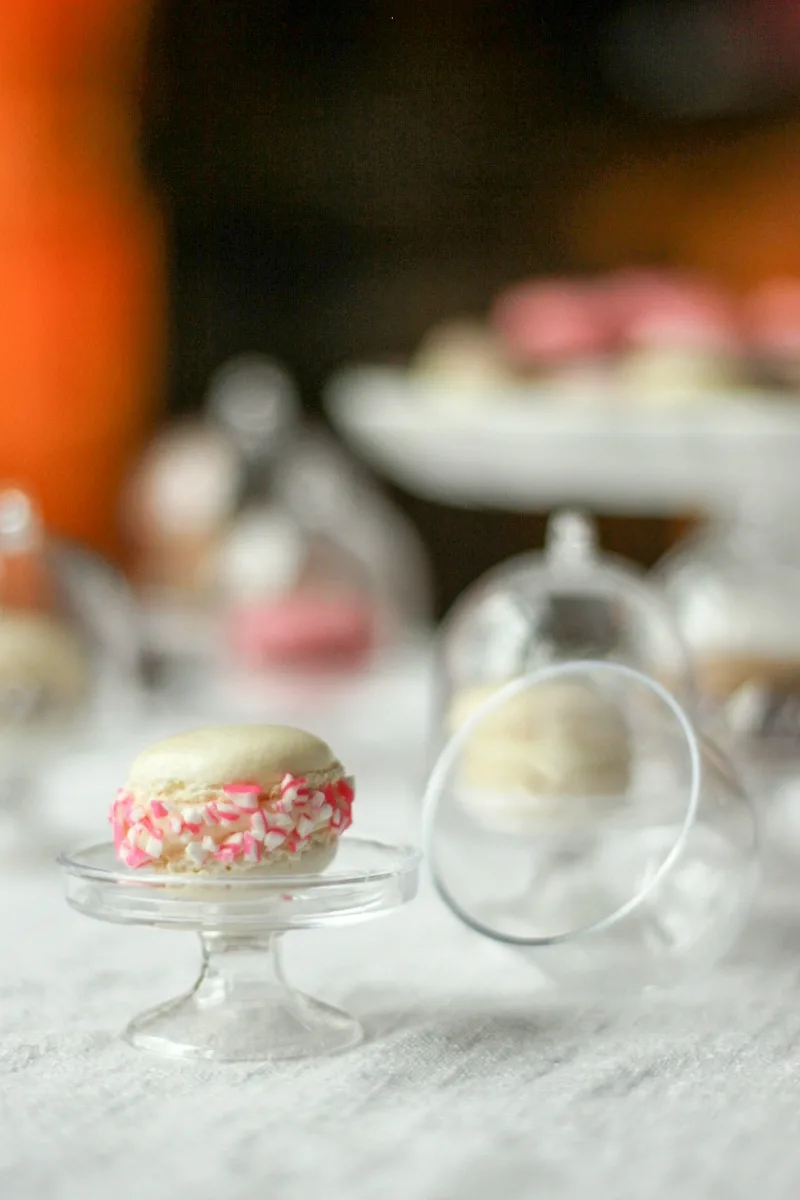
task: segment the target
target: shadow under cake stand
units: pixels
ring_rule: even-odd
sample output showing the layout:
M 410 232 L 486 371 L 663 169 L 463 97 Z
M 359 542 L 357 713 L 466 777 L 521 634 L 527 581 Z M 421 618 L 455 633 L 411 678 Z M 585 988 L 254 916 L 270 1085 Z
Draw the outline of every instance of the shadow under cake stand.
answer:
M 337 1053 L 357 1045 L 364 1035 L 357 1018 L 295 990 L 283 975 L 280 940 L 286 932 L 350 924 L 387 914 L 413 899 L 418 886 L 419 854 L 414 848 L 349 837 L 341 841 L 334 864 L 323 873 L 244 874 L 222 877 L 170 874 L 121 866 L 110 843 L 95 845 L 58 859 L 66 874 L 67 902 L 77 911 L 100 920 L 197 932 L 201 940 L 202 962 L 199 978 L 189 992 L 134 1017 L 124 1033 L 133 1046 L 169 1056 L 231 1061 L 278 1060 Z

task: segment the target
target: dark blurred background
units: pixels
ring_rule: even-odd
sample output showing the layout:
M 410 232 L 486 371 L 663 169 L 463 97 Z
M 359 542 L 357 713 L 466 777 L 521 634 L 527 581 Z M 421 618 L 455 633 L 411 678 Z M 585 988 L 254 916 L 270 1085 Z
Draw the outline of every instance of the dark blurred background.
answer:
M 601 3 L 596 0 L 405 0 L 403 4 L 292 0 L 169 0 L 156 8 L 147 57 L 144 137 L 146 164 L 168 214 L 171 294 L 170 406 L 176 411 L 197 407 L 212 368 L 239 350 L 262 349 L 285 360 L 299 379 L 308 408 L 319 409 L 320 386 L 332 368 L 347 360 L 406 356 L 431 324 L 453 314 L 481 313 L 501 285 L 524 275 L 633 262 L 701 266 L 745 285 L 772 269 L 775 247 L 780 241 L 788 270 L 798 249 L 797 190 L 788 192 L 783 172 L 797 173 L 796 91 L 798 58 L 785 50 L 800 28 L 794 3 L 686 4 Z M 534 517 L 462 514 L 401 496 L 439 563 L 440 603 L 447 603 L 479 570 L 509 552 L 540 541 L 542 521 Z M 603 521 L 605 543 L 647 563 L 658 557 L 675 531 L 661 521 Z
M 434 320 L 460 312 L 481 312 L 501 285 L 528 274 L 597 265 L 604 235 L 608 259 L 684 264 L 691 253 L 672 227 L 678 214 L 647 212 L 653 196 L 641 192 L 617 215 L 603 213 L 605 195 L 626 170 L 658 192 L 658 166 L 674 189 L 679 171 L 703 159 L 704 191 L 725 191 L 726 168 L 769 171 L 770 140 L 785 130 L 797 151 L 791 90 L 775 85 L 716 95 L 705 77 L 718 44 L 702 45 L 690 15 L 729 11 L 747 37 L 746 17 L 760 23 L 765 54 L 774 53 L 782 6 L 788 21 L 798 10 L 792 2 L 739 5 L 599 3 L 595 0 L 428 0 L 403 4 L 241 0 L 221 5 L 202 0 L 164 0 L 157 6 L 150 39 L 145 97 L 146 164 L 166 203 L 170 221 L 173 329 L 171 403 L 180 409 L 197 405 L 212 367 L 238 350 L 259 347 L 282 356 L 297 373 L 311 406 L 328 371 L 344 359 L 407 354 Z M 677 44 L 684 12 L 683 47 L 683 79 L 668 79 L 670 41 Z M 742 247 L 731 246 L 729 275 L 738 277 Z M 649 221 L 651 230 L 628 228 L 628 245 L 615 225 Z

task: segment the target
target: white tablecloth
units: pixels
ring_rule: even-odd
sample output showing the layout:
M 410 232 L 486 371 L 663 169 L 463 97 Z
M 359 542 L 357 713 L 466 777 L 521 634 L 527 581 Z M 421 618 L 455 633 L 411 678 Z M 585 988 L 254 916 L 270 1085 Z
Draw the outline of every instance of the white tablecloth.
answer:
M 117 1035 L 132 1014 L 185 989 L 196 973 L 196 948 L 190 935 L 95 923 L 67 909 L 58 872 L 47 862 L 16 871 L 7 863 L 0 894 L 0 1190 L 3 1200 L 255 1200 L 390 1200 L 514 1200 L 601 1197 L 605 1200 L 795 1200 L 800 1194 L 800 989 L 798 985 L 800 886 L 770 884 L 741 946 L 710 980 L 678 994 L 619 1006 L 569 1007 L 540 992 L 526 963 L 461 928 L 425 886 L 417 902 L 387 919 L 339 931 L 298 934 L 286 947 L 294 982 L 359 1014 L 369 1034 L 363 1047 L 337 1058 L 270 1065 L 228 1066 L 167 1061 L 131 1050 Z M 302 722 L 328 737 L 357 776 L 360 831 L 393 838 L 415 837 L 427 695 L 417 660 L 363 682 L 343 700 L 330 690 L 259 700 L 260 716 Z M 224 711 L 229 720 L 246 714 L 230 696 L 185 705 L 178 716 L 158 711 L 102 755 L 85 755 L 49 783 L 48 808 L 53 822 L 78 840 L 104 835 L 104 807 L 131 751 L 159 728 L 190 725 Z

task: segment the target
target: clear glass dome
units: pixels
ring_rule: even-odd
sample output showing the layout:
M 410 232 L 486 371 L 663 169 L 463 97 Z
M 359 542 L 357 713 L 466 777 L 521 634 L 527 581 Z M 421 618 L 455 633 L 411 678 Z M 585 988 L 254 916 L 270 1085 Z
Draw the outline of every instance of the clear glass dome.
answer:
M 139 699 L 141 652 L 136 605 L 122 577 L 100 558 L 72 544 L 47 537 L 32 500 L 19 490 L 0 491 L 0 737 L 5 773 L 19 771 L 46 746 L 52 750 L 74 741 L 77 734 L 90 729 L 101 738 L 136 707 Z
M 170 426 L 158 437 L 140 464 L 128 496 L 128 522 L 140 548 L 138 576 L 145 603 L 149 644 L 158 659 L 221 668 L 258 677 L 273 671 L 358 667 L 382 646 L 417 630 L 430 616 L 428 569 L 419 539 L 409 524 L 358 471 L 327 434 L 302 426 L 299 398 L 292 380 L 278 362 L 249 354 L 226 363 L 210 379 L 204 420 Z
M 754 809 L 730 765 L 717 749 L 699 737 L 682 707 L 657 681 L 614 661 L 561 663 L 522 676 L 482 701 L 448 741 L 432 771 L 425 794 L 424 837 L 428 865 L 441 896 L 456 915 L 479 934 L 511 946 L 531 960 L 550 981 L 578 991 L 627 993 L 650 986 L 668 986 L 712 965 L 730 947 L 748 914 L 757 878 L 757 842 Z
M 498 687 L 524 673 L 560 662 L 588 659 L 625 663 L 661 680 L 683 700 L 690 700 L 692 693 L 688 654 L 666 602 L 637 566 L 599 551 L 594 526 L 586 515 L 565 511 L 554 514 L 549 523 L 544 551 L 520 555 L 490 570 L 460 597 L 442 625 L 438 658 L 438 727 L 433 738 L 437 752 L 462 721 Z
M 754 763 L 777 773 L 800 766 L 800 539 L 792 524 L 797 509 L 790 499 L 767 485 L 744 489 L 739 506 L 729 518 L 716 520 L 678 544 L 657 566 L 653 578 L 662 586 L 692 657 L 701 713 L 716 736 Z
M 298 431 L 273 466 L 268 497 L 255 496 L 243 507 L 221 547 L 218 563 L 219 585 L 225 600 L 229 641 L 240 664 L 253 668 L 358 666 L 383 646 L 417 632 L 430 615 L 428 569 L 418 537 L 401 515 L 359 473 L 328 435 L 314 429 Z

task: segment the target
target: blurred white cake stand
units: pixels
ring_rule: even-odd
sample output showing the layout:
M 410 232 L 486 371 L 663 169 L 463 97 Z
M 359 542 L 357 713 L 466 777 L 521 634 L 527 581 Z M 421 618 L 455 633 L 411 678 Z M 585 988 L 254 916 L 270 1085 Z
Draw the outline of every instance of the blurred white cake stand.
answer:
M 609 514 L 673 515 L 693 511 L 727 512 L 755 468 L 759 478 L 793 478 L 800 455 L 800 405 L 795 398 L 744 390 L 674 398 L 668 405 L 650 405 L 584 387 L 576 396 L 544 384 L 499 385 L 471 395 L 444 381 L 421 381 L 400 368 L 362 366 L 343 370 L 330 381 L 325 402 L 336 429 L 368 463 L 411 493 L 443 504 L 536 512 L 578 503 Z

